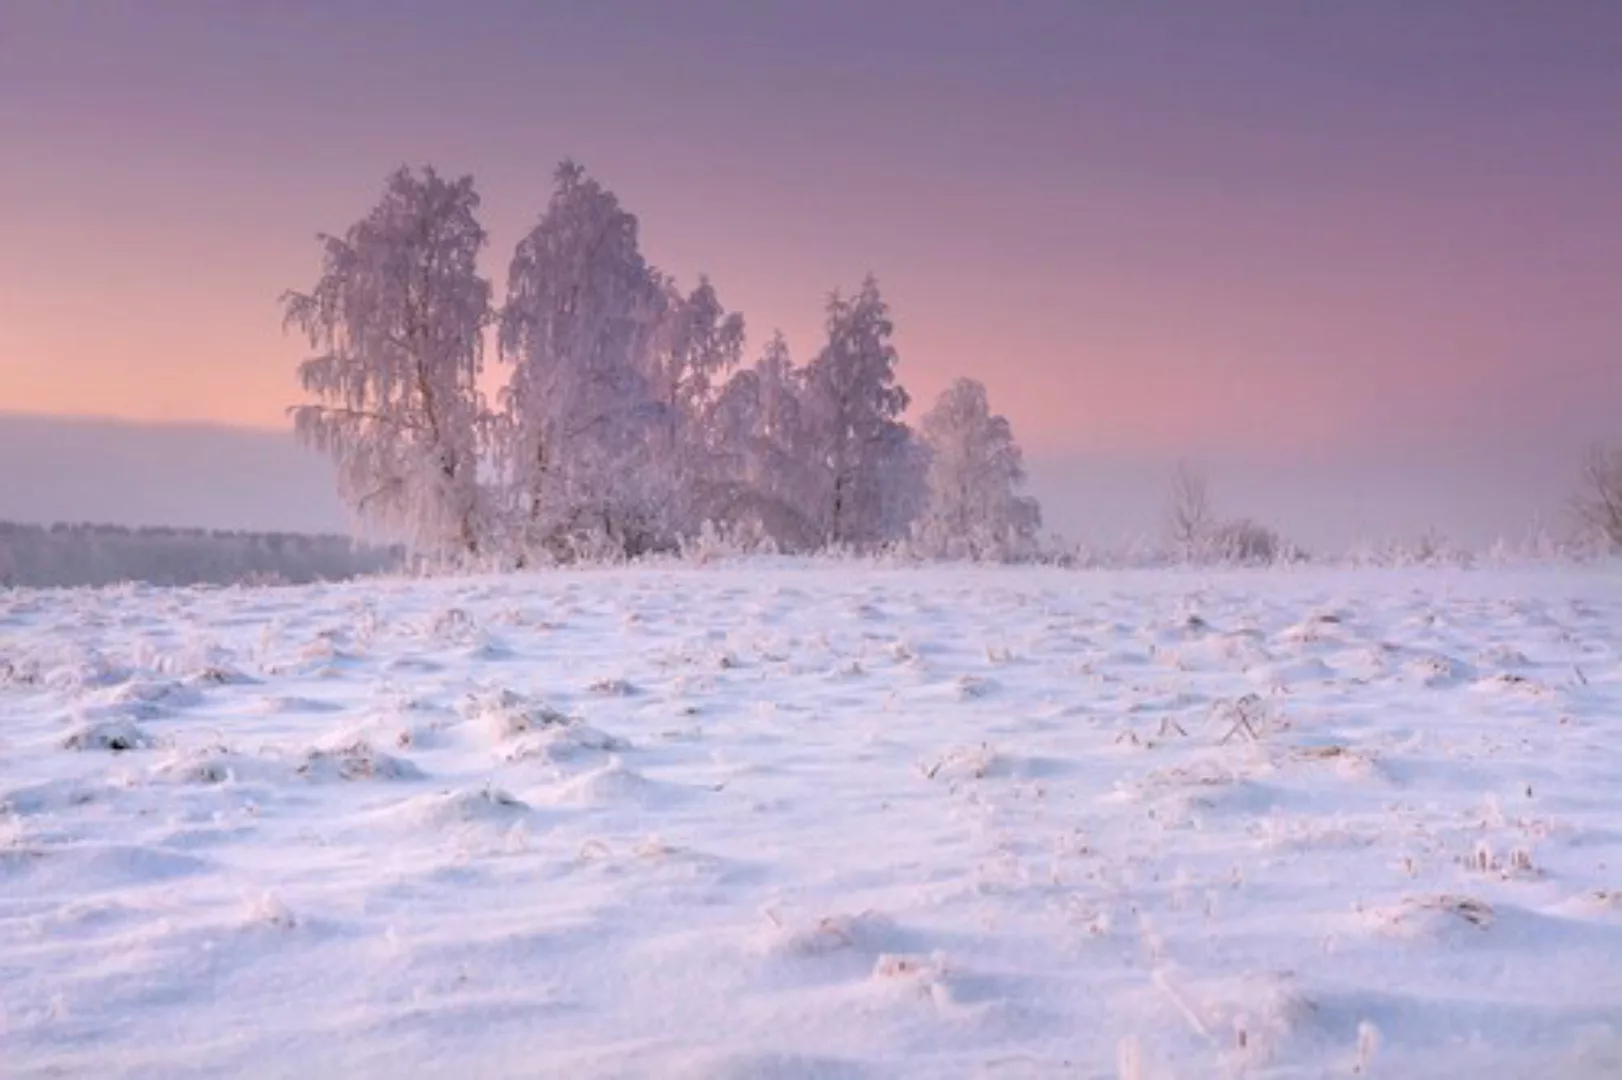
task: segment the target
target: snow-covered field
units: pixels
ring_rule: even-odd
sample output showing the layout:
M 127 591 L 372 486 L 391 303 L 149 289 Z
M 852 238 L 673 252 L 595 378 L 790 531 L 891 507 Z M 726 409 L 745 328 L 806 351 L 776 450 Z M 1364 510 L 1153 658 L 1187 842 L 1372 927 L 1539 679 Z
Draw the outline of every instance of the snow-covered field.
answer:
M 0 594 L 0 1075 L 87 1076 L 806 1078 L 1351 1076 L 1580 1078 L 1622 1075 L 1622 587 L 1614 568 L 1508 571 L 1071 572 L 771 564 L 275 589 Z

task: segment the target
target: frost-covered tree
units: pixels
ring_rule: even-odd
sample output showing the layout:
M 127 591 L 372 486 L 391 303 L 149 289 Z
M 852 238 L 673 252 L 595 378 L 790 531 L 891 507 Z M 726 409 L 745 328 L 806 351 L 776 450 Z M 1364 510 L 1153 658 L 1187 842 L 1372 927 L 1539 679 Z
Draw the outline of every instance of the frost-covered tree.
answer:
M 812 511 L 822 493 L 814 439 L 803 409 L 804 372 L 793 364 L 786 342 L 780 333 L 770 339 L 762 355 L 752 367 L 739 370 L 728 379 L 707 412 L 704 427 L 707 439 L 707 516 L 717 522 L 754 529 L 768 536 L 780 550 L 804 551 L 822 543 L 821 526 Z
M 875 455 L 877 473 L 882 479 L 876 513 L 878 534 L 887 541 L 906 538 L 929 506 L 928 480 L 929 450 L 916 431 L 904 424 L 898 422 L 881 442 Z
M 1579 527 L 1587 535 L 1615 552 L 1622 552 L 1622 447 L 1609 448 L 1594 447 L 1586 455 L 1578 488 L 1572 499 L 1572 511 Z
M 500 334 L 502 357 L 514 367 L 503 394 L 502 463 L 515 544 L 525 553 L 542 549 L 565 555 L 584 544 L 603 544 L 624 554 L 637 554 L 656 541 L 656 517 L 667 499 L 665 471 L 650 468 L 662 414 L 653 355 L 666 311 L 667 285 L 640 254 L 637 220 L 609 190 L 567 160 L 557 169 L 551 201 L 537 226 L 520 241 L 511 265 Z
M 777 487 L 790 502 L 799 499 L 793 492 L 803 490 L 808 482 L 803 457 L 810 435 L 805 419 L 803 403 L 805 373 L 795 365 L 784 336 L 778 331 L 768 342 L 754 369 L 758 380 L 759 406 L 756 433 L 762 447 L 753 464 L 759 484 Z
M 491 287 L 476 265 L 487 235 L 477 219 L 479 200 L 471 177 L 449 180 L 431 169 L 401 169 L 389 177 L 382 200 L 343 236 L 322 236 L 323 273 L 311 291 L 283 295 L 284 325 L 302 330 L 314 352 L 299 368 L 300 384 L 317 399 L 290 409 L 298 436 L 337 461 L 340 492 L 363 523 L 400 535 L 424 552 L 469 556 L 481 552 L 483 499 L 478 473 L 485 409 L 477 384 L 483 362 L 483 333 L 491 314 Z
M 1249 519 L 1236 519 L 1223 522 L 1212 529 L 1204 542 L 1204 549 L 1208 556 L 1223 562 L 1245 565 L 1268 565 L 1294 555 L 1276 531 Z
M 722 378 L 741 363 L 745 340 L 745 328 L 742 314 L 726 312 L 710 279 L 701 277 L 698 286 L 684 297 L 671 286 L 668 293 L 653 360 L 652 380 L 659 403 L 673 413 L 700 416 L 719 388 Z
M 1186 462 L 1179 462 L 1175 471 L 1168 500 L 1166 523 L 1168 538 L 1180 556 L 1187 561 L 1194 561 L 1202 557 L 1211 545 L 1216 526 L 1206 477 Z
M 1247 518 L 1223 519 L 1217 515 L 1206 477 L 1187 462 L 1179 462 L 1171 483 L 1166 512 L 1166 537 L 1176 555 L 1186 562 L 1261 565 L 1304 559 L 1304 553 L 1284 540 L 1274 529 Z
M 895 484 L 916 459 L 907 451 L 908 433 L 899 419 L 910 399 L 896 378 L 897 353 L 891 342 L 893 326 L 875 280 L 870 275 L 856 295 L 848 298 L 836 293 L 829 300 L 826 313 L 827 343 L 806 368 L 801 402 L 811 455 L 821 474 L 812 490 L 806 491 L 808 516 L 817 521 L 824 544 L 831 546 L 866 546 L 899 536 L 893 497 Z
M 701 278 L 698 286 L 686 297 L 668 285 L 664 312 L 651 355 L 650 383 L 659 414 L 652 465 L 663 473 L 663 486 L 669 490 L 664 523 L 665 530 L 680 535 L 691 535 L 714 510 L 713 471 L 706 459 L 715 451 L 713 434 L 707 430 L 712 409 L 716 406 L 725 376 L 740 365 L 744 346 L 744 321 L 740 314 L 726 312 L 708 278 Z
M 1035 552 L 1042 517 L 1037 500 L 1020 494 L 1025 478 L 1021 451 L 1006 417 L 992 413 L 985 387 L 976 380 L 961 378 L 944 392 L 920 424 L 923 445 L 927 450 L 928 507 L 915 529 L 918 541 L 927 553 L 955 558 L 1000 559 L 1027 557 Z

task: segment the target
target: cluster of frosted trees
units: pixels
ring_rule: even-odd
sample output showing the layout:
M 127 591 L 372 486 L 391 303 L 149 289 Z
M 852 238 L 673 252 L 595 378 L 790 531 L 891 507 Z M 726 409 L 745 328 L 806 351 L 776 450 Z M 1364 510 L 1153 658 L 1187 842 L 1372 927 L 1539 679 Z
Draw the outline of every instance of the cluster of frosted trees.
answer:
M 362 523 L 431 556 L 529 565 L 587 557 L 623 557 L 678 548 L 695 537 L 717 534 L 786 551 L 871 550 L 897 544 L 934 556 L 1005 559 L 1032 555 L 1041 518 L 1036 502 L 1024 494 L 1020 452 L 1006 419 L 991 413 L 983 385 L 965 378 L 951 387 L 915 429 L 901 419 L 911 400 L 897 378 L 890 314 L 874 279 L 826 302 L 824 343 L 808 361 L 797 365 L 779 334 L 748 364 L 743 318 L 725 307 L 707 278 L 686 291 L 643 258 L 636 217 L 581 167 L 564 162 L 543 215 L 514 251 L 502 302 L 477 264 L 487 240 L 472 179 L 402 169 L 389 178 L 381 201 L 342 237 L 323 237 L 323 272 L 312 290 L 284 296 L 285 323 L 307 336 L 313 353 L 300 367 L 301 384 L 314 400 L 292 409 L 298 435 L 336 461 L 340 491 Z M 507 377 L 492 401 L 484 393 L 486 352 L 491 343 Z

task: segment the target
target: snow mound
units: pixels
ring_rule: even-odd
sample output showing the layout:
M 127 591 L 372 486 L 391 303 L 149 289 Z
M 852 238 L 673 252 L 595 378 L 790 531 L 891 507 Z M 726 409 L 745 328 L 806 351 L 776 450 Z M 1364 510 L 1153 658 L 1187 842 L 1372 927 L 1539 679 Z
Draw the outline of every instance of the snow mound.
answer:
M 233 665 L 220 663 L 209 665 L 188 675 L 186 681 L 188 686 L 196 688 L 255 685 L 262 681 Z
M 79 656 L 47 669 L 44 680 L 47 686 L 65 694 L 77 695 L 100 689 L 115 687 L 133 677 L 133 670 L 108 658 L 96 651 L 88 651 Z
M 338 745 L 313 748 L 306 752 L 295 771 L 299 776 L 315 781 L 394 780 L 418 780 L 424 777 L 423 772 L 411 762 L 377 750 L 365 739 L 356 739 Z
M 681 789 L 652 780 L 626 765 L 615 755 L 604 766 L 578 775 L 558 785 L 547 797 L 552 804 L 585 807 L 607 807 L 628 803 L 649 808 L 653 808 L 682 794 Z
M 1038 779 L 1058 775 L 1066 770 L 1064 763 L 1043 758 L 1012 754 L 999 750 L 987 742 L 976 746 L 961 746 L 952 748 L 921 767 L 926 778 L 944 780 L 1019 779 Z
M 1550 913 L 1559 916 L 1622 924 L 1622 889 L 1608 889 L 1600 888 L 1586 890 L 1548 908 Z
M 198 687 L 174 680 L 133 678 L 112 689 L 107 695 L 107 700 L 114 705 L 146 705 L 169 709 L 176 709 L 194 706 L 204 699 Z
M 1341 742 L 1322 740 L 1304 740 L 1288 748 L 1289 756 L 1298 761 L 1315 763 L 1332 767 L 1336 773 L 1348 779 L 1379 779 L 1388 783 L 1391 779 L 1375 753 L 1353 747 Z
M 463 825 L 486 825 L 511 826 L 527 818 L 532 811 L 529 805 L 506 791 L 488 786 L 483 788 L 446 791 L 414 797 L 385 811 L 385 815 L 407 825 L 440 828 Z
M 1302 1049 L 1314 1060 L 1351 1059 L 1357 1036 L 1355 1021 L 1348 1022 L 1304 986 L 1292 972 L 1252 972 L 1219 976 L 1194 976 L 1163 965 L 1154 971 L 1151 981 L 1160 1001 L 1182 1015 L 1193 1035 L 1224 1046 L 1233 1074 L 1242 1075 L 1271 1066 L 1293 1049 Z M 1348 1067 L 1350 1075 L 1363 1070 Z
M 1479 692 L 1492 693 L 1525 698 L 1540 698 L 1553 695 L 1555 691 L 1541 683 L 1515 672 L 1500 672 L 1477 680 L 1471 684 L 1471 688 Z
M 107 784 L 68 779 L 52 779 L 22 786 L 0 793 L 0 816 L 13 817 L 29 817 L 58 814 L 84 807 L 103 800 L 114 792 Z
M 470 695 L 461 705 L 461 713 L 468 721 L 483 725 L 493 740 L 499 742 L 530 732 L 570 723 L 571 717 L 543 701 L 526 696 L 509 689 L 503 689 L 495 692 Z
M 1435 894 L 1407 898 L 1398 905 L 1374 909 L 1365 913 L 1365 923 L 1385 935 L 1410 940 L 1462 940 L 1472 935 L 1486 932 L 1494 925 L 1497 915 L 1492 905 L 1473 897 L 1456 894 Z
M 418 750 L 425 751 L 443 748 L 451 742 L 445 734 L 456 725 L 453 711 L 439 709 L 425 703 L 408 700 L 385 703 L 351 723 L 340 728 L 321 744 L 325 748 L 335 747 L 356 739 L 363 739 L 379 746 L 389 746 L 399 750 Z
M 63 740 L 62 744 L 65 749 L 84 751 L 105 751 L 115 753 L 152 748 L 158 744 L 156 739 L 130 720 L 105 720 L 82 723 L 74 728 Z
M 866 911 L 855 914 L 836 914 L 794 924 L 787 923 L 768 911 L 773 926 L 756 940 L 759 950 L 766 955 L 783 958 L 816 958 L 838 953 L 854 953 L 870 964 L 876 963 L 881 956 L 918 951 L 921 943 L 917 936 L 902 929 L 891 917 L 875 911 Z
M 510 739 L 501 751 L 502 757 L 511 762 L 538 760 L 554 763 L 563 763 L 594 755 L 619 753 L 631 750 L 631 742 L 581 722 L 569 722 L 526 732 Z
M 1471 665 L 1454 657 L 1439 653 L 1430 653 L 1409 658 L 1404 665 L 1404 669 L 1409 678 L 1429 688 L 1446 688 L 1470 681 L 1475 678 L 1475 672 Z
M 928 955 L 920 955 L 883 952 L 876 957 L 868 976 L 868 985 L 889 1000 L 903 1002 L 925 1000 L 944 1008 L 959 1005 L 955 991 L 956 973 L 942 952 L 937 951 Z
M 159 784 L 210 785 L 250 781 L 272 783 L 282 783 L 288 781 L 291 770 L 279 761 L 241 753 L 223 746 L 216 745 L 193 748 L 175 754 L 155 764 L 148 773 L 148 779 Z
M 254 897 L 246 904 L 243 919 L 243 926 L 250 928 L 262 928 L 279 931 L 290 931 L 300 926 L 300 920 L 286 903 L 273 893 L 266 891 Z
M 1301 622 L 1285 628 L 1277 634 L 1277 641 L 1298 645 L 1336 642 L 1342 639 L 1342 630 L 1343 618 L 1336 612 L 1320 612 L 1310 615 Z

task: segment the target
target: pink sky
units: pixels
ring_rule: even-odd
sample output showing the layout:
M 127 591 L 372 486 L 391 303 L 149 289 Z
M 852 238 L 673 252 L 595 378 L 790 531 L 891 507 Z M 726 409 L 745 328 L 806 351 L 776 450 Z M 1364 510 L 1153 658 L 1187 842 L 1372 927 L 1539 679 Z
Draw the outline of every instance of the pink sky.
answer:
M 1467 463 L 1487 475 L 1527 448 L 1563 461 L 1593 439 L 1622 435 L 1622 64 L 1622 7 L 1597 3 L 1170 4 L 1139 8 L 1031 0 L 1008 11 L 966 1 L 773 5 L 736 2 L 559 4 L 83 2 L 0 2 L 0 410 L 284 427 L 299 343 L 280 334 L 276 295 L 314 278 L 317 230 L 341 230 L 366 210 L 394 165 L 420 161 L 478 176 L 494 241 L 485 266 L 500 288 L 511 246 L 543 204 L 552 164 L 577 156 L 641 215 L 648 257 L 688 281 L 703 270 L 750 322 L 752 349 L 781 326 L 802 359 L 815 348 L 823 294 L 876 271 L 896 311 L 905 383 L 925 401 L 960 373 L 980 377 L 1035 454 Z

